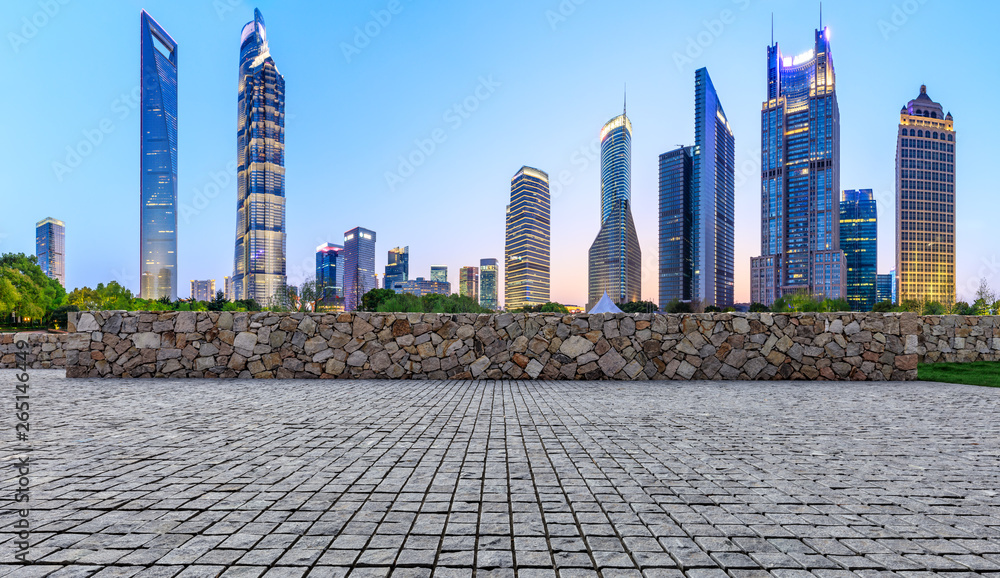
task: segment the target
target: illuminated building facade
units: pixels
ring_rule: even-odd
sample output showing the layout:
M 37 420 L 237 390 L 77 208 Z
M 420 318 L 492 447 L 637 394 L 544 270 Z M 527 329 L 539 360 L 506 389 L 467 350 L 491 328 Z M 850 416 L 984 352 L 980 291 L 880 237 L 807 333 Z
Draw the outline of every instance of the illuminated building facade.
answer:
M 347 311 L 352 311 L 358 308 L 364 294 L 373 289 L 377 288 L 377 277 L 375 269 L 375 254 L 376 232 L 360 227 L 345 232 L 344 244 L 345 268 L 343 277 L 344 287 L 345 306 Z
M 388 289 L 392 289 L 395 282 L 408 281 L 408 246 L 406 247 L 397 247 L 389 250 L 387 262 L 383 282 L 383 288 Z
M 65 290 L 66 286 L 65 281 L 65 226 L 63 222 L 50 217 L 36 223 L 36 256 L 37 262 L 46 276 L 58 280 Z
M 344 283 L 345 265 L 344 246 L 332 243 L 327 243 L 316 247 L 316 267 L 315 278 L 317 290 L 321 295 L 319 300 L 327 302 L 336 299 L 344 299 Z
M 525 165 L 511 179 L 511 196 L 506 212 L 505 253 L 505 308 L 512 309 L 543 304 L 550 301 L 550 248 L 551 238 L 549 181 L 547 173 Z
M 945 114 L 942 106 L 927 95 L 926 86 L 921 86 L 919 95 L 901 109 L 897 140 L 896 169 L 896 269 L 898 276 L 898 298 L 900 303 L 909 300 L 921 302 L 935 301 L 949 306 L 955 302 L 955 151 L 957 137 L 951 113 Z
M 694 211 L 691 195 L 693 166 L 692 147 L 682 147 L 659 156 L 659 304 L 661 308 L 673 300 L 688 302 L 692 301 L 694 268 L 693 261 L 693 247 L 695 240 L 693 235 Z
M 445 265 L 432 265 L 430 269 L 431 280 L 439 282 L 448 282 L 448 267 Z
M 191 280 L 191 298 L 195 301 L 212 301 L 215 297 L 215 279 L 210 280 Z
M 840 205 L 840 245 L 845 255 L 846 277 L 846 298 L 853 311 L 869 312 L 877 301 L 877 212 L 876 203 L 871 188 L 860 190 L 845 190 Z
M 499 310 L 498 295 L 498 259 L 480 259 L 480 293 L 479 302 L 482 307 L 492 310 Z
M 478 303 L 479 297 L 479 267 L 460 267 L 459 282 L 459 292 L 460 296 L 467 296 Z
M 897 293 L 897 280 L 896 271 L 892 270 L 889 274 L 878 274 L 876 282 L 876 302 L 889 301 L 894 304 L 898 304 Z
M 177 214 L 178 71 L 177 44 L 151 16 L 143 10 L 141 16 L 140 140 L 140 297 L 144 299 L 157 299 L 166 297 L 173 301 L 177 299 Z
M 235 295 L 231 276 L 224 276 L 224 291 L 225 297 L 227 301 L 235 301 Z
M 608 121 L 601 130 L 601 228 L 589 251 L 588 268 L 588 310 L 592 309 L 606 291 L 615 303 L 639 301 L 641 297 L 641 253 L 630 207 L 631 145 L 632 126 L 624 110 L 623 114 Z
M 840 195 L 839 114 L 835 86 L 835 74 L 829 39 L 829 28 L 815 31 L 815 47 L 807 53 L 793 57 L 783 56 L 777 43 L 768 47 L 768 95 L 762 105 L 761 166 L 761 256 L 751 259 L 751 301 L 769 305 L 782 296 L 801 292 L 833 298 L 844 298 L 845 267 L 839 239 L 839 199 Z
M 414 280 L 411 280 L 399 282 L 395 282 L 392 289 L 398 293 L 408 293 L 420 297 L 431 294 L 450 295 L 451 283 L 431 280 L 428 280 L 422 277 L 418 277 Z
M 244 27 L 241 35 L 237 137 L 237 219 L 233 282 L 237 299 L 252 298 L 263 305 L 282 300 L 286 292 L 285 176 L 284 157 L 285 83 L 269 52 L 264 22 L 260 10 L 255 10 L 254 19 Z

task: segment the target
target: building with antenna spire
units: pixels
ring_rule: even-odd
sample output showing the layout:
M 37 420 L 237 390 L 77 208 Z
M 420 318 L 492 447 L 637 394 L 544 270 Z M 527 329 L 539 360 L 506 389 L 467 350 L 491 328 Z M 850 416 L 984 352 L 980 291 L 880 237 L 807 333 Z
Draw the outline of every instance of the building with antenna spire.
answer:
M 589 251 L 588 272 L 588 310 L 593 308 L 605 292 L 617 303 L 623 303 L 641 300 L 641 252 L 631 212 L 631 145 L 632 125 L 627 116 L 627 101 L 623 101 L 623 114 L 615 117 L 606 123 L 601 131 L 601 223 L 599 232 Z

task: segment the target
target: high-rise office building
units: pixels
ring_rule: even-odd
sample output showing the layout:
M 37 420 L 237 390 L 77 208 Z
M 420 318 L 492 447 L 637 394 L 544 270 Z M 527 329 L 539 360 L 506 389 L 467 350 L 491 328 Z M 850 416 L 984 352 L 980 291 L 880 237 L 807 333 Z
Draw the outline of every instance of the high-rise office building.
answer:
M 265 25 L 260 11 L 255 9 L 254 20 L 244 26 L 241 36 L 237 131 L 237 221 L 233 279 L 238 300 L 251 298 L 262 304 L 283 300 L 286 293 L 285 172 L 284 161 L 285 82 L 269 52 Z
M 876 302 L 889 301 L 894 304 L 898 304 L 897 291 L 897 282 L 896 271 L 892 270 L 889 274 L 878 274 L 876 282 Z
M 191 298 L 195 301 L 212 301 L 215 297 L 215 279 L 209 280 L 191 280 Z
M 224 279 L 224 291 L 225 297 L 227 301 L 235 301 L 235 294 L 231 276 L 225 276 Z
M 692 198 L 694 222 L 693 226 L 694 296 L 703 305 L 715 305 L 723 308 L 733 306 L 734 270 L 735 143 L 733 133 L 706 67 L 695 72 L 695 143 L 693 154 Z
M 896 170 L 896 269 L 898 276 L 898 301 L 934 301 L 949 305 L 955 303 L 955 150 L 957 138 L 951 113 L 945 113 L 941 105 L 929 97 L 925 86 L 921 86 L 919 95 L 901 109 L 897 139 Z
M 396 293 L 408 293 L 420 297 L 431 294 L 450 295 L 450 283 L 431 280 L 427 280 L 422 277 L 418 277 L 414 280 L 402 281 L 395 282 L 392 288 Z
M 592 309 L 605 293 L 616 303 L 639 301 L 641 297 L 641 253 L 630 207 L 631 153 L 632 125 L 623 109 L 623 114 L 608 121 L 601 130 L 601 221 L 600 230 L 589 251 L 588 272 L 588 310 Z
M 733 303 L 734 267 L 734 233 L 735 147 L 734 136 L 706 68 L 700 68 L 695 74 L 695 146 L 680 148 L 660 156 L 660 272 L 660 305 L 675 299 L 682 301 L 695 300 L 702 304 L 730 307 Z
M 357 227 L 345 232 L 344 249 L 344 287 L 345 307 L 347 311 L 353 311 L 361 305 L 361 299 L 368 291 L 377 288 L 377 276 L 375 268 L 375 254 L 376 232 L 361 227 Z
M 345 259 L 343 246 L 331 243 L 327 243 L 316 247 L 316 269 L 315 276 L 317 291 L 321 294 L 320 301 L 329 302 L 333 300 L 344 298 L 344 291 Z
M 659 306 L 663 307 L 673 300 L 689 302 L 693 299 L 693 279 L 694 275 L 693 246 L 696 241 L 693 234 L 694 208 L 691 195 L 693 166 L 692 157 L 693 147 L 682 147 L 659 156 Z
M 392 289 L 395 282 L 408 281 L 408 247 L 397 247 L 388 251 L 388 258 L 384 276 L 383 287 L 387 289 Z
M 474 301 L 478 302 L 479 284 L 479 267 L 460 267 L 459 284 L 459 295 L 471 297 Z
M 494 310 L 499 310 L 498 297 L 498 259 L 480 259 L 480 294 L 479 301 L 481 306 L 487 309 Z
M 36 256 L 38 264 L 46 276 L 58 280 L 62 286 L 66 289 L 65 276 L 65 224 L 61 221 L 50 217 L 36 223 Z
M 876 301 L 877 251 L 877 212 L 876 203 L 871 188 L 861 190 L 845 190 L 840 205 L 840 245 L 845 255 L 846 275 L 846 298 L 853 311 L 870 312 Z
M 751 259 L 751 301 L 769 305 L 782 296 L 801 292 L 833 298 L 844 298 L 845 266 L 839 240 L 840 152 L 839 141 L 839 109 L 837 104 L 835 74 L 827 28 L 815 31 L 815 48 L 797 56 L 783 56 L 777 43 L 768 47 L 767 99 L 762 103 L 761 200 L 761 256 Z
M 448 282 L 448 267 L 445 265 L 432 265 L 430 269 L 431 280 L 438 282 Z
M 511 197 L 506 209 L 505 245 L 505 308 L 512 309 L 544 304 L 550 300 L 550 270 L 551 224 L 550 217 L 551 203 L 548 174 L 532 167 L 524 166 L 511 178 Z
M 151 16 L 143 10 L 141 16 L 140 135 L 140 297 L 144 299 L 158 299 L 166 296 L 172 301 L 177 300 L 177 240 L 178 94 L 177 44 Z

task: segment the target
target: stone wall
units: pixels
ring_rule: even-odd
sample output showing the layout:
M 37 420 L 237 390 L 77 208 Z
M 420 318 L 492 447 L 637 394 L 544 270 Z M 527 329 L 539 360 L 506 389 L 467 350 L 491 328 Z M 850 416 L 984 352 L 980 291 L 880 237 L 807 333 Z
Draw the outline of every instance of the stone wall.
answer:
M 962 360 L 996 359 L 1000 344 L 1000 327 L 993 318 L 920 317 L 915 314 L 846 313 L 629 315 L 467 314 L 316 313 L 118 312 L 70 313 L 70 335 L 66 343 L 67 376 L 145 377 L 527 379 L 732 379 L 915 380 L 917 362 L 930 348 L 937 357 L 945 345 Z
M 15 354 L 24 351 L 29 352 L 25 360 L 29 369 L 39 369 L 64 368 L 66 359 L 64 344 L 68 338 L 68 333 L 22 332 L 24 333 L 0 333 L 0 369 L 9 369 L 17 367 L 18 359 Z M 27 342 L 30 347 L 22 350 L 17 347 L 17 342 L 22 340 Z
M 951 362 L 1000 361 L 1000 316 L 931 316 L 922 318 L 919 349 L 923 361 L 928 363 Z

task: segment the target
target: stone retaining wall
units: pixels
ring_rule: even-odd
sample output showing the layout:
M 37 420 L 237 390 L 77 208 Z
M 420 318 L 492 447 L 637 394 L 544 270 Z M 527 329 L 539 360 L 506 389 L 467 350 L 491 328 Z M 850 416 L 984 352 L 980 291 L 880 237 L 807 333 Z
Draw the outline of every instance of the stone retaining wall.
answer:
M 479 379 L 742 379 L 915 380 L 917 363 L 926 352 L 940 358 L 996 360 L 1000 346 L 1000 325 L 992 318 L 919 317 L 915 314 L 848 313 L 628 315 L 499 314 L 495 315 L 372 313 L 311 314 L 295 313 L 135 312 L 70 313 L 70 335 L 66 342 L 67 376 L 137 377 Z
M 17 367 L 18 360 L 15 353 L 25 351 L 29 352 L 25 360 L 29 369 L 39 369 L 64 368 L 66 359 L 64 344 L 68 338 L 68 333 L 22 332 L 24 333 L 0 333 L 0 369 L 11 369 Z M 31 346 L 23 350 L 18 348 L 16 343 L 22 340 L 26 342 Z

